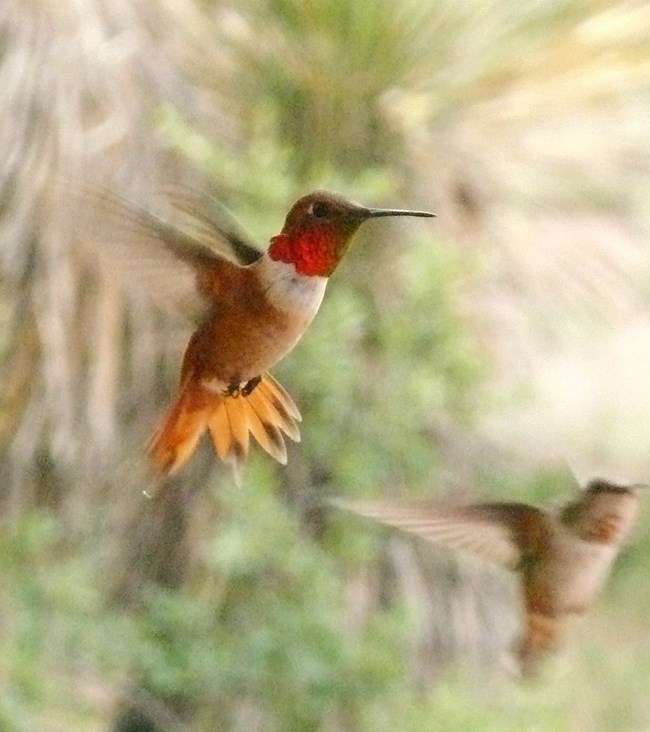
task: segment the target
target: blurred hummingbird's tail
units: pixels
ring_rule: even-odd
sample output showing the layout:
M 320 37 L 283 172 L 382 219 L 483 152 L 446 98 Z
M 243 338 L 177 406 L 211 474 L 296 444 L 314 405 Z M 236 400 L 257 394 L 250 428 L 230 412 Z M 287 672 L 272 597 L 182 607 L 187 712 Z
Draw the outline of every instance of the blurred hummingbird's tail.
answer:
M 249 446 L 249 432 L 261 447 L 280 463 L 286 464 L 287 454 L 283 433 L 295 441 L 301 440 L 298 425 L 301 420 L 299 411 L 293 400 L 278 382 L 268 373 L 264 373 L 258 383 L 248 390 L 244 388 L 231 395 L 210 391 L 192 378 L 187 378 L 180 388 L 178 396 L 167 412 L 151 440 L 148 451 L 154 462 L 167 474 L 175 474 L 194 452 L 199 440 L 205 431 L 209 431 L 216 451 L 221 460 L 237 466 L 246 458 Z
M 522 678 L 529 678 L 538 674 L 544 661 L 559 650 L 565 642 L 568 630 L 568 620 L 566 616 L 553 616 L 528 609 L 525 615 L 525 628 L 523 636 L 514 646 L 513 650 L 518 662 L 518 671 Z

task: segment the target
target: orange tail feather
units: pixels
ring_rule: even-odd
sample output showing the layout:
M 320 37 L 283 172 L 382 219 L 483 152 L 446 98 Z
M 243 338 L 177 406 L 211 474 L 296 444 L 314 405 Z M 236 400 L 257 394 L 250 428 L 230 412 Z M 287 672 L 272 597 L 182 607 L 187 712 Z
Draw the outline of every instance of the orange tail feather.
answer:
M 178 471 L 192 455 L 195 450 L 200 438 L 206 429 L 209 418 L 223 399 L 220 395 L 209 392 L 193 380 L 188 379 L 181 387 L 177 397 L 163 418 L 149 445 L 148 452 L 155 463 L 166 473 L 172 474 Z
M 527 677 L 534 676 L 539 670 L 545 659 L 560 649 L 566 638 L 569 628 L 569 618 L 565 616 L 551 616 L 529 610 L 526 614 L 526 627 L 524 636 L 515 646 L 515 653 L 519 661 L 521 675 Z
M 300 441 L 298 423 L 301 419 L 299 411 L 291 398 L 269 373 L 264 373 L 260 382 L 249 395 L 240 394 L 223 398 L 222 402 L 209 418 L 208 426 L 216 452 L 223 461 L 238 464 L 247 456 L 250 434 L 254 437 L 261 447 L 281 464 L 286 464 L 287 455 L 283 432 L 294 441 Z
M 208 430 L 219 458 L 225 462 L 239 464 L 248 454 L 250 433 L 261 447 L 282 464 L 286 464 L 287 456 L 283 433 L 295 441 L 300 441 L 298 423 L 302 418 L 293 400 L 269 374 L 264 374 L 260 382 L 249 395 L 242 394 L 227 396 L 207 390 L 189 378 L 182 386 L 178 396 L 164 417 L 149 446 L 149 453 L 156 464 L 166 473 L 172 474 L 178 471 L 192 455 L 203 433 Z

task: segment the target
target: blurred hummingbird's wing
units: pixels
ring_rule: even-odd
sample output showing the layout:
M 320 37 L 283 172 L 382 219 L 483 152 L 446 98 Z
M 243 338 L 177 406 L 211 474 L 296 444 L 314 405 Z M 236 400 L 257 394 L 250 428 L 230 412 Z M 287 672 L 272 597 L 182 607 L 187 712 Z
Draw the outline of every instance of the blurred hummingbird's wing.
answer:
M 162 310 L 182 315 L 196 323 L 201 321 L 211 301 L 202 287 L 207 278 L 197 278 L 198 274 L 208 273 L 211 292 L 219 288 L 220 281 L 231 282 L 241 267 L 224 256 L 221 251 L 198 240 L 154 214 L 104 189 L 88 185 L 71 185 L 65 192 L 68 206 L 75 205 L 70 211 L 75 232 L 82 246 L 92 245 L 92 256 L 118 277 L 135 296 L 145 295 Z
M 385 524 L 415 535 L 438 546 L 466 553 L 512 570 L 516 570 L 534 549 L 541 532 L 545 531 L 548 523 L 546 515 L 538 509 L 522 504 L 513 503 L 455 506 L 419 501 L 334 501 L 336 505 Z
M 187 188 L 168 187 L 163 190 L 164 197 L 172 204 L 175 215 L 183 217 L 172 221 L 183 231 L 196 240 L 219 252 L 224 257 L 241 265 L 250 265 L 262 257 L 262 251 L 257 247 L 252 238 L 240 225 L 228 209 L 215 198 Z

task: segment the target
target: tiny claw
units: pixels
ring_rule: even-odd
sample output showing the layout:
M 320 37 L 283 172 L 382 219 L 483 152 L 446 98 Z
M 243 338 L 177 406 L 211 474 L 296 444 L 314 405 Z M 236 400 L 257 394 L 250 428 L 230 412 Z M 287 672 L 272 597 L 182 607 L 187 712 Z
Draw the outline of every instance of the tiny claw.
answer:
M 247 381 L 241 390 L 241 396 L 248 397 L 260 383 L 262 379 L 261 374 Z
M 240 393 L 240 383 L 234 383 L 229 384 L 227 388 L 222 391 L 222 395 L 226 397 L 231 397 L 235 398 L 239 397 Z

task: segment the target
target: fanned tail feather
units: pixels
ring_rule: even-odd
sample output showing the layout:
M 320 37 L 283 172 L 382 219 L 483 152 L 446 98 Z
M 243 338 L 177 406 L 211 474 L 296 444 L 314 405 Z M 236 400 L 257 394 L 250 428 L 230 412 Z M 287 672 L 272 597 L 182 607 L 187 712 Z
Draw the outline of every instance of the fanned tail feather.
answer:
M 284 389 L 268 372 L 263 378 L 256 390 L 263 396 L 268 408 L 274 416 L 275 424 L 283 431 L 294 441 L 300 442 L 300 435 L 297 423 L 301 421 L 301 415 L 294 401 Z
M 177 398 L 164 417 L 149 446 L 149 453 L 156 464 L 168 475 L 178 471 L 192 455 L 203 433 L 209 431 L 216 453 L 222 461 L 238 465 L 247 457 L 251 434 L 261 447 L 280 463 L 286 464 L 287 452 L 283 433 L 296 442 L 301 441 L 298 424 L 301 420 L 300 412 L 291 398 L 279 383 L 266 372 L 260 382 L 248 395 L 242 394 L 227 396 L 207 390 L 194 380 L 189 379 L 182 385 Z
M 216 453 L 222 461 L 238 465 L 247 457 L 251 434 L 261 447 L 280 463 L 286 464 L 287 454 L 283 433 L 297 443 L 300 439 L 298 424 L 301 420 L 300 411 L 281 385 L 266 372 L 260 382 L 248 395 L 242 394 L 227 396 L 207 390 L 194 380 L 188 378 L 182 386 L 177 398 L 164 417 L 149 446 L 149 454 L 162 471 L 168 474 L 176 473 L 191 456 L 204 432 L 209 431 Z
M 260 382 L 248 395 L 240 394 L 236 396 L 219 397 L 220 402 L 214 412 L 209 417 L 207 425 L 217 454 L 223 461 L 238 464 L 244 460 L 248 452 L 250 434 L 259 443 L 262 448 L 281 464 L 286 464 L 287 454 L 283 433 L 297 443 L 300 439 L 298 424 L 301 419 L 300 413 L 292 399 L 273 377 L 265 372 Z
M 200 438 L 207 427 L 208 421 L 222 397 L 211 393 L 191 379 L 187 379 L 181 387 L 178 396 L 165 415 L 160 425 L 151 440 L 148 450 L 150 456 L 163 472 L 170 474 L 176 473 L 193 454 Z

